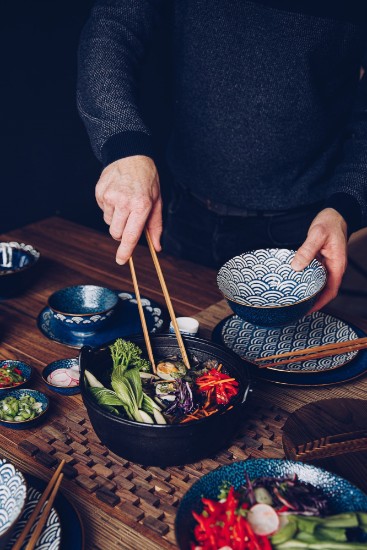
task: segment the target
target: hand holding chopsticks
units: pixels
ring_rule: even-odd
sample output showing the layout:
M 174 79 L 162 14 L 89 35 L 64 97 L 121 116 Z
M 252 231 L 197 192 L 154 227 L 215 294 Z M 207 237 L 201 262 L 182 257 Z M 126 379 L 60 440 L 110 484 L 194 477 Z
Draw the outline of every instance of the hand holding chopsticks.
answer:
M 33 550 L 34 547 L 40 535 L 49 515 L 52 506 L 63 477 L 62 469 L 66 460 L 62 460 L 48 484 L 27 522 L 15 544 L 11 550 L 20 550 L 27 536 L 35 523 L 42 508 L 47 500 L 47 503 L 39 518 L 35 529 L 26 547 L 26 550 Z
M 367 337 L 341 342 L 326 344 L 300 350 L 296 350 L 283 353 L 255 359 L 255 361 L 258 365 L 259 368 L 265 368 L 313 359 L 319 359 L 325 357 L 337 355 L 350 352 L 358 351 L 367 348 Z

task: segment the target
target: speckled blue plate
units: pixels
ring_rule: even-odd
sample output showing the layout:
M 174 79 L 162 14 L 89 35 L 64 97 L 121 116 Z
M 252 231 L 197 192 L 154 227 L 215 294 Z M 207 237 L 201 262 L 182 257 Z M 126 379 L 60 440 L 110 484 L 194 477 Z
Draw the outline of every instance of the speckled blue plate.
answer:
M 323 370 L 314 371 L 285 371 L 254 367 L 252 369 L 252 375 L 255 379 L 259 379 L 280 384 L 299 386 L 323 386 L 343 383 L 363 375 L 367 370 L 367 350 L 360 350 L 354 358 L 347 358 L 348 362 L 335 368 Z M 246 360 L 247 350 L 247 345 L 241 344 L 241 332 L 238 333 L 239 338 L 236 337 L 228 339 L 224 337 L 228 330 L 226 323 L 231 320 L 236 316 L 229 316 L 220 322 L 215 328 L 212 334 L 212 340 L 228 347 Z M 352 325 L 347 325 L 357 337 L 365 337 L 366 335 L 363 331 Z M 247 341 L 256 345 L 256 341 L 251 339 Z
M 195 522 L 192 517 L 192 510 L 200 512 L 202 508 L 201 497 L 216 499 L 221 485 L 226 480 L 237 489 L 245 483 L 245 472 L 252 479 L 266 476 L 273 477 L 287 476 L 296 474 L 301 481 L 309 483 L 323 491 L 328 500 L 331 514 L 355 511 L 367 511 L 367 495 L 346 480 L 323 469 L 297 462 L 287 460 L 267 459 L 250 459 L 250 460 L 235 462 L 230 465 L 221 467 L 205 475 L 193 485 L 184 496 L 179 506 L 175 522 L 176 539 L 181 550 L 189 550 L 191 533 Z
M 28 384 L 31 378 L 33 371 L 32 367 L 24 362 L 10 359 L 8 360 L 4 360 L 0 361 L 0 368 L 4 367 L 7 365 L 13 366 L 20 370 L 24 379 L 24 381 L 14 386 L 6 387 L 0 387 L 0 397 L 3 392 L 8 391 L 12 389 L 17 389 L 23 387 Z
M 41 412 L 34 418 L 30 420 L 18 421 L 19 422 L 0 419 L 0 425 L 13 429 L 28 429 L 37 425 L 42 422 L 49 408 L 49 401 L 46 395 L 38 390 L 28 389 L 13 389 L 8 391 L 1 395 L 1 400 L 9 396 L 13 396 L 19 399 L 23 395 L 28 395 L 35 398 L 37 402 L 42 403 Z
M 93 347 L 97 347 L 105 343 L 120 337 L 125 337 L 142 333 L 142 329 L 135 294 L 122 291 L 117 291 L 120 300 L 114 314 L 108 322 L 101 327 L 98 331 L 83 333 L 81 326 L 79 331 L 73 330 L 54 321 L 52 313 L 49 307 L 44 308 L 39 315 L 37 323 L 40 330 L 47 338 L 70 347 L 76 348 L 80 348 L 86 345 Z M 162 329 L 164 323 L 162 311 L 160 305 L 153 301 L 142 296 L 142 303 L 145 315 L 147 326 L 150 333 L 155 333 Z
M 80 392 L 79 383 L 73 386 L 58 386 L 52 383 L 47 380 L 48 376 L 53 372 L 61 368 L 66 369 L 77 368 L 79 369 L 79 358 L 68 358 L 66 359 L 57 360 L 49 364 L 43 369 L 42 374 L 42 378 L 47 387 L 53 391 L 60 394 L 65 395 L 74 395 Z

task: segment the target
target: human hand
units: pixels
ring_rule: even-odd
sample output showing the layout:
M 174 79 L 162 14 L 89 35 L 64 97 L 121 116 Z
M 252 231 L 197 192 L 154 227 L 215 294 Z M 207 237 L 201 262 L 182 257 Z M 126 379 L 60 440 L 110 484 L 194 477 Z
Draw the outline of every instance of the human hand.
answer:
M 303 269 L 316 257 L 322 261 L 327 271 L 327 283 L 322 293 L 309 313 L 319 310 L 330 301 L 336 297 L 347 265 L 347 225 L 343 217 L 335 210 L 331 208 L 326 208 L 315 217 L 310 226 L 306 240 L 298 250 L 291 264 L 292 268 L 298 271 Z
M 110 164 L 104 169 L 96 186 L 95 194 L 98 205 L 102 209 L 104 220 L 110 227 L 109 231 L 112 237 L 120 242 L 116 255 L 116 262 L 121 265 L 127 262 L 131 256 L 145 227 L 147 228 L 156 251 L 161 251 L 160 240 L 162 229 L 162 200 L 161 200 L 159 179 L 156 167 L 152 159 L 145 156 L 136 155 L 118 160 Z

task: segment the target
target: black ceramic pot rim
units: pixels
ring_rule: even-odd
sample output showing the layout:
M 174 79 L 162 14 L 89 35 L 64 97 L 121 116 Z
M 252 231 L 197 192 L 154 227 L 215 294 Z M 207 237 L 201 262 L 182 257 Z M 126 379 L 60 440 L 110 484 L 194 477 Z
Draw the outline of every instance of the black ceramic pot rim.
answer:
M 123 424 L 140 429 L 150 427 L 158 430 L 171 429 L 176 429 L 187 430 L 195 426 L 214 421 L 219 416 L 230 413 L 236 408 L 241 407 L 246 403 L 250 387 L 250 380 L 246 381 L 238 380 L 241 387 L 239 392 L 228 405 L 226 408 L 221 411 L 204 418 L 182 424 L 152 424 L 134 421 L 127 419 L 121 418 L 113 414 L 99 406 L 87 390 L 84 379 L 84 366 L 80 365 L 80 381 L 79 385 L 82 397 L 90 407 L 96 410 L 104 416 L 117 422 Z M 200 342 L 208 342 L 212 348 L 216 348 L 225 353 L 231 356 L 237 361 L 244 362 L 233 352 L 215 343 L 197 337 L 187 336 L 185 340 Z M 96 351 L 106 348 L 115 341 L 114 339 L 111 343 L 107 343 L 99 348 L 92 348 L 88 346 L 83 346 L 80 351 L 80 357 L 83 353 Z M 177 337 L 172 334 L 161 334 L 155 336 L 159 338 L 167 337 L 173 341 Z

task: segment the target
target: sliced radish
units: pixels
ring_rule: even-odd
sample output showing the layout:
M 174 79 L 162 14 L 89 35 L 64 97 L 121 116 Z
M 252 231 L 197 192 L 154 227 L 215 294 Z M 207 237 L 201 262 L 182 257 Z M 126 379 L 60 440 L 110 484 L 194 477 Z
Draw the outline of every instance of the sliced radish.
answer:
M 51 384 L 55 386 L 62 387 L 66 387 L 75 386 L 79 384 L 79 380 L 71 376 L 69 371 L 70 369 L 61 368 L 49 373 L 51 374 L 47 377 L 47 381 Z
M 278 530 L 280 523 L 279 518 L 277 513 L 270 505 L 266 504 L 262 504 L 258 503 L 251 507 L 247 515 L 247 519 L 256 535 L 268 536 L 272 534 Z

